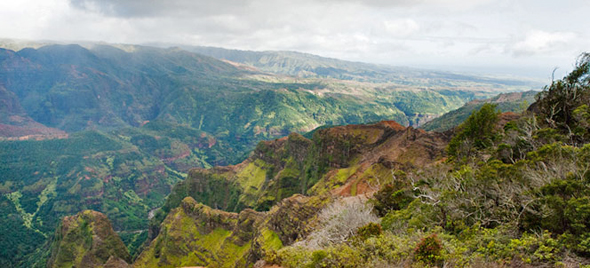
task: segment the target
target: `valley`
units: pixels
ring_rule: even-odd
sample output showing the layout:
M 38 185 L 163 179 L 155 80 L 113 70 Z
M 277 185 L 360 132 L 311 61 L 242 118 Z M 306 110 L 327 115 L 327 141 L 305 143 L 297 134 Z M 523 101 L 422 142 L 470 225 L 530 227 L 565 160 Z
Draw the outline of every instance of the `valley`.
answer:
M 503 92 L 521 91 L 541 88 L 537 81 L 479 77 L 440 72 L 354 63 L 295 53 L 272 53 L 252 55 L 246 52 L 230 51 L 234 57 L 224 57 L 193 48 L 160 48 L 141 46 L 93 44 L 71 45 L 45 44 L 23 47 L 5 45 L 0 51 L 0 207 L 3 214 L 1 234 L 11 234 L 2 240 L 0 262 L 3 266 L 44 266 L 44 261 L 50 258 L 49 243 L 62 218 L 86 210 L 95 210 L 105 214 L 133 257 L 138 255 L 143 241 L 154 238 L 160 222 L 188 196 L 213 208 L 237 212 L 247 208 L 264 212 L 294 194 L 322 194 L 337 186 L 345 186 L 339 195 L 357 195 L 369 186 L 367 175 L 387 173 L 383 165 L 389 168 L 432 161 L 443 152 L 443 135 L 421 145 L 437 144 L 428 161 L 413 159 L 425 148 L 415 148 L 398 140 L 389 145 L 379 145 L 391 135 L 407 135 L 417 139 L 428 134 L 407 126 L 417 126 L 476 99 L 488 98 Z M 393 158 L 352 159 L 374 147 L 381 151 L 375 155 L 391 154 Z M 391 119 L 398 123 L 381 123 L 364 127 L 339 127 L 313 131 L 324 126 L 374 123 Z M 391 149 L 408 145 L 407 154 L 398 155 Z M 223 189 L 231 198 L 225 199 L 211 189 Z M 333 143 L 333 151 L 327 152 L 322 142 Z M 159 211 L 150 223 L 149 212 L 160 207 Z M 288 136 L 276 142 L 260 142 Z M 343 159 L 332 159 L 332 155 L 343 155 Z M 281 155 L 271 155 L 277 149 L 282 150 Z M 343 169 L 325 175 L 333 168 Z M 301 181 L 302 171 L 309 172 Z M 209 190 L 192 191 L 196 187 Z M 351 140 L 339 141 L 348 135 Z M 348 181 L 354 175 L 358 180 Z

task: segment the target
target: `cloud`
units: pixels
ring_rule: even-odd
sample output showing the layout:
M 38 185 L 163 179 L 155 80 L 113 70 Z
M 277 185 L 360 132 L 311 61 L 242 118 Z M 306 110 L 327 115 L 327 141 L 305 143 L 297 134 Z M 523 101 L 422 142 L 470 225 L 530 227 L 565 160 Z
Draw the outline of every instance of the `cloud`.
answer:
M 201 0 L 169 0 L 165 1 L 157 0 L 69 0 L 72 7 L 86 11 L 100 13 L 108 16 L 129 18 L 140 17 L 192 16 L 215 15 L 233 13 L 242 9 L 250 4 L 253 0 L 217 0 L 213 1 Z
M 380 7 L 400 7 L 423 6 L 444 6 L 455 9 L 466 9 L 470 8 L 491 2 L 493 0 L 319 0 L 324 2 L 355 3 L 361 5 L 367 6 Z
M 590 46 L 590 35 L 586 21 L 590 1 L 574 0 L 568 5 L 548 0 L 341 0 L 157 0 L 0 0 L 0 37 L 40 40 L 85 41 L 103 41 L 112 43 L 190 45 L 201 45 L 252 50 L 293 50 L 344 59 L 401 65 L 473 65 L 486 66 L 491 63 L 528 66 L 570 64 L 575 56 Z
M 404 8 L 418 6 L 440 6 L 455 9 L 467 9 L 491 2 L 491 0 L 472 0 L 468 1 L 464 0 L 302 0 L 298 1 L 278 0 L 217 0 L 213 1 L 205 0 L 169 0 L 165 1 L 157 0 L 69 0 L 71 6 L 80 10 L 98 13 L 113 17 L 136 18 L 176 16 L 207 16 L 223 14 L 238 14 L 250 9 L 253 5 L 260 6 L 272 6 L 278 3 L 287 10 L 298 5 L 312 5 L 317 7 L 324 5 L 353 5 L 374 8 Z
M 549 32 L 537 30 L 534 30 L 527 33 L 523 39 L 509 46 L 508 49 L 512 54 L 512 55 L 517 57 L 528 56 L 544 53 L 550 53 L 565 50 L 569 48 L 569 44 L 578 36 L 574 33 L 570 32 Z
M 390 34 L 394 36 L 409 36 L 419 31 L 420 30 L 420 26 L 415 20 L 411 19 L 399 19 L 395 20 L 389 20 L 383 21 L 384 29 Z

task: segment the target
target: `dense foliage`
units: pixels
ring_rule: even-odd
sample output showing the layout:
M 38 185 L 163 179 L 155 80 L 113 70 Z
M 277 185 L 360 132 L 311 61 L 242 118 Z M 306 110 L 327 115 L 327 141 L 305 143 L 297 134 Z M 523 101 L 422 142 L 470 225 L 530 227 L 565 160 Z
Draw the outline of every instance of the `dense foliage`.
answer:
M 0 205 L 4 215 L 0 257 L 2 264 L 29 266 L 28 261 L 41 258 L 43 245 L 54 231 L 61 217 L 74 214 L 84 209 L 98 210 L 108 215 L 133 255 L 146 238 L 150 211 L 161 206 L 174 184 L 186 176 L 190 168 L 232 164 L 242 161 L 259 141 L 282 136 L 294 131 L 304 132 L 325 124 L 348 124 L 393 119 L 406 124 L 415 123 L 420 114 L 440 114 L 458 107 L 471 99 L 493 94 L 484 90 L 487 86 L 506 90 L 529 86 L 503 81 L 473 81 L 469 78 L 454 80 L 452 85 L 445 86 L 444 79 L 428 85 L 426 77 L 418 79 L 401 89 L 370 84 L 351 84 L 343 81 L 316 79 L 301 80 L 240 68 L 218 60 L 179 49 L 161 49 L 137 46 L 94 45 L 87 47 L 75 45 L 50 45 L 16 51 L 0 49 Z M 258 209 L 267 209 L 278 200 L 299 192 L 295 174 L 287 173 L 271 188 L 277 191 L 261 199 Z M 467 90 L 450 90 L 459 85 Z M 426 90 L 413 90 L 418 84 Z M 313 62 L 321 62 L 327 59 L 317 58 Z M 18 141 L 20 136 L 31 140 Z

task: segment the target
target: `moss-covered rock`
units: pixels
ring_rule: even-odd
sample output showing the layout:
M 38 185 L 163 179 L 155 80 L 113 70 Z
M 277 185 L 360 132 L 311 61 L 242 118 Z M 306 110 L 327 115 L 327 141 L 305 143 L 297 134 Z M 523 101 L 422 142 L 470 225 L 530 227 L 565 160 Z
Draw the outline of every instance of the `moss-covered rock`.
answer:
M 306 197 L 299 194 L 281 201 L 267 212 L 258 212 L 251 209 L 242 210 L 239 214 L 213 209 L 196 201 L 191 197 L 184 198 L 179 207 L 172 210 L 160 226 L 159 234 L 141 254 L 134 263 L 134 267 L 171 267 L 194 266 L 221 267 L 244 267 L 274 254 L 285 245 L 289 245 L 297 240 L 305 237 L 313 228 L 316 215 L 325 205 L 329 201 L 329 197 Z
M 167 267 L 200 266 L 228 267 L 243 266 L 250 248 L 250 244 L 254 231 L 252 226 L 259 216 L 256 212 L 250 210 L 237 214 L 214 209 L 197 202 L 192 197 L 185 197 L 178 208 L 172 210 L 161 225 L 159 234 L 140 255 L 133 265 L 137 267 Z
M 52 253 L 47 265 L 49 267 L 126 267 L 131 258 L 125 246 L 119 236 L 114 231 L 108 218 L 103 214 L 95 211 L 85 210 L 74 216 L 66 217 L 62 221 L 60 226 L 57 230 L 52 245 Z

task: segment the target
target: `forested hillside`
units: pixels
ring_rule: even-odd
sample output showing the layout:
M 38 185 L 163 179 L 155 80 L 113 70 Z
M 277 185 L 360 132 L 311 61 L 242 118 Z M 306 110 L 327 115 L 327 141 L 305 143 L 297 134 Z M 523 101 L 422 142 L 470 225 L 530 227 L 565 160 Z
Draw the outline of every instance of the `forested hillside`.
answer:
M 460 124 L 467 119 L 472 112 L 481 109 L 485 103 L 495 104 L 500 111 L 505 112 L 511 112 L 520 113 L 526 110 L 530 104 L 534 103 L 537 91 L 528 91 L 524 92 L 504 93 L 488 99 L 482 99 L 470 101 L 460 108 L 445 114 L 421 125 L 420 128 L 430 131 L 446 131 L 452 129 Z

